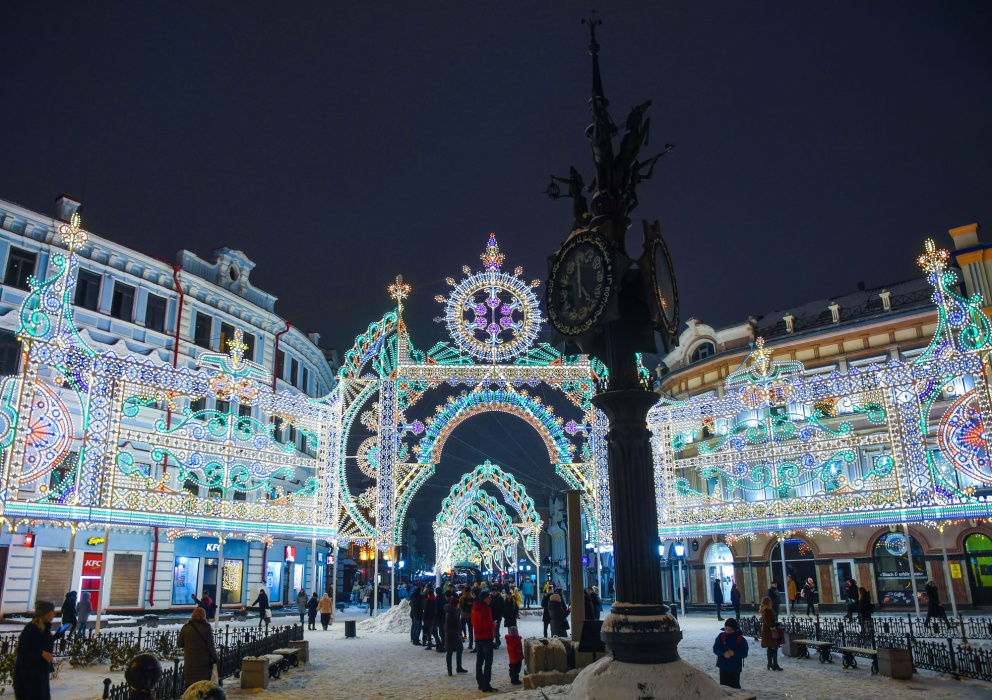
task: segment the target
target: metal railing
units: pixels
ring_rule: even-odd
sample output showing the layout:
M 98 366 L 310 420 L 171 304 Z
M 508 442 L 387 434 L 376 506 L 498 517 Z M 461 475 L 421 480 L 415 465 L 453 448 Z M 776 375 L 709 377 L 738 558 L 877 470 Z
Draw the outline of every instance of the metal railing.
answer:
M 962 677 L 992 681 L 992 647 L 972 645 L 971 641 L 992 640 L 992 617 L 960 617 L 956 619 L 932 619 L 928 622 L 912 614 L 904 616 L 877 616 L 861 621 L 846 620 L 842 617 L 797 617 L 781 618 L 780 623 L 792 637 L 832 642 L 838 646 L 874 649 L 883 648 L 910 649 L 914 667 L 949 674 L 958 679 Z M 760 640 L 762 624 L 760 618 L 752 616 L 740 619 L 741 633 Z
M 266 635 L 257 635 L 237 633 L 230 635 L 229 630 L 225 630 L 225 636 L 229 644 L 218 645 L 218 676 L 219 680 L 240 675 L 241 660 L 246 657 L 264 655 L 288 646 L 290 641 L 304 639 L 304 627 L 299 624 L 269 629 Z M 173 667 L 165 669 L 163 676 L 156 689 L 156 697 L 160 700 L 178 700 L 185 690 L 184 666 L 180 657 L 170 658 Z M 128 700 L 130 688 L 127 681 L 112 686 L 112 680 L 108 678 L 104 682 L 103 700 Z M 215 633 L 215 644 L 220 633 L 218 629 Z

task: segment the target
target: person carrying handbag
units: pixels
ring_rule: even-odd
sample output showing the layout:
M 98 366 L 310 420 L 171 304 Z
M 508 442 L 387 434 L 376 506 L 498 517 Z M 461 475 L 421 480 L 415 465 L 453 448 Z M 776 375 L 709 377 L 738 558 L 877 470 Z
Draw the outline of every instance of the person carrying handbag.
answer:
M 766 649 L 768 670 L 783 671 L 778 662 L 778 650 L 782 644 L 784 636 L 783 630 L 778 624 L 778 616 L 773 610 L 771 598 L 767 596 L 762 599 L 759 612 L 762 621 L 761 634 L 761 646 Z
M 184 681 L 187 688 L 194 683 L 201 681 L 216 681 L 218 657 L 215 647 L 213 633 L 209 623 L 206 618 L 206 611 L 199 607 L 194 609 L 188 622 L 180 629 L 177 640 L 177 645 L 183 649 L 184 673 Z

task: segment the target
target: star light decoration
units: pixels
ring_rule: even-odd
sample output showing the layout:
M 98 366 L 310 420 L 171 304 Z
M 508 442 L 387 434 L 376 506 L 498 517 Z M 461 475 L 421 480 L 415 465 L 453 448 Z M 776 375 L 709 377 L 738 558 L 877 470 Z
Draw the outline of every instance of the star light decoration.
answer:
M 482 362 L 498 363 L 511 361 L 528 351 L 536 341 L 542 321 L 538 300 L 533 290 L 541 283 L 536 280 L 528 284 L 521 279 L 522 268 L 517 267 L 512 275 L 500 269 L 505 256 L 500 250 L 494 233 L 490 235 L 486 250 L 481 256 L 484 266 L 484 271 L 475 273 L 466 265 L 462 271 L 468 276 L 459 283 L 449 277 L 446 282 L 454 288 L 449 297 L 437 296 L 435 300 L 445 305 L 445 317 L 438 320 L 444 323 L 456 345 L 464 352 Z

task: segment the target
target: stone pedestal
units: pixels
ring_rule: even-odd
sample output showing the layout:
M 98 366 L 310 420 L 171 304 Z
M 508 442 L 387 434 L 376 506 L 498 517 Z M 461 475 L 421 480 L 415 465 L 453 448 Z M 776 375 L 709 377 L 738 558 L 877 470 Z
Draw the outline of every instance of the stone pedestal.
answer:
M 795 639 L 799 639 L 803 636 L 793 634 L 789 632 L 785 632 L 783 642 L 781 648 L 783 654 L 788 657 L 795 658 L 798 650 L 798 646 L 795 641 Z
M 241 674 L 241 689 L 267 689 L 269 682 L 269 661 L 267 657 L 246 657 L 242 659 Z
M 298 649 L 298 658 L 301 663 L 307 663 L 309 660 L 309 640 L 293 640 L 288 643 L 288 648 Z
M 724 688 L 703 671 L 681 660 L 657 664 L 633 664 L 616 661 L 613 657 L 608 656 L 587 667 L 576 677 L 571 686 L 570 697 L 580 700 L 630 700 L 634 698 L 677 698 L 681 700 L 755 700 L 755 694 L 749 691 Z
M 879 675 L 886 676 L 894 679 L 907 680 L 912 678 L 913 670 L 911 651 L 907 649 L 881 648 L 877 648 L 879 671 Z

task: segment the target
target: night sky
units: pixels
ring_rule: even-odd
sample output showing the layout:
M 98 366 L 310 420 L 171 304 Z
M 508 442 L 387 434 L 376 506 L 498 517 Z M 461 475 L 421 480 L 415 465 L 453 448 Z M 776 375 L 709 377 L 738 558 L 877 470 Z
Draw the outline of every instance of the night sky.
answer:
M 390 306 L 384 288 L 398 272 L 415 286 L 407 314 L 414 342 L 425 350 L 444 336 L 435 299 L 466 263 L 477 269 L 488 234 L 495 231 L 510 268 L 522 264 L 526 279 L 545 278 L 545 261 L 569 232 L 570 200 L 549 201 L 543 193 L 550 173 L 565 175 L 572 163 L 592 179 L 586 128 L 590 85 L 586 3 L 417 3 L 82 3 L 6 2 L 0 11 L 3 158 L 0 197 L 49 214 L 60 192 L 84 199 L 83 225 L 98 235 L 168 259 L 184 247 L 206 257 L 217 246 L 241 249 L 258 264 L 252 282 L 279 297 L 277 311 L 340 351 Z M 634 216 L 659 220 L 676 265 L 683 315 L 721 326 L 802 302 L 915 276 L 914 259 L 928 235 L 948 246 L 947 228 L 992 220 L 992 8 L 988 2 L 675 3 L 655 1 L 602 8 L 599 38 L 605 91 L 618 123 L 634 104 L 653 99 L 650 154 L 669 141 L 677 146 L 639 191 L 641 204 Z M 537 436 L 516 419 L 481 417 L 459 429 L 436 478 L 413 505 L 417 519 L 432 520 L 438 497 L 463 470 L 487 456 L 528 466 L 519 475 L 536 489 L 558 485 Z

